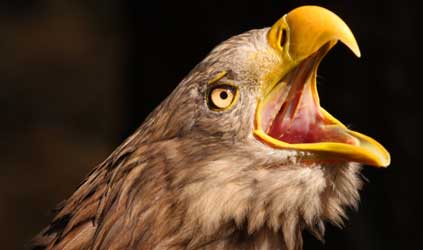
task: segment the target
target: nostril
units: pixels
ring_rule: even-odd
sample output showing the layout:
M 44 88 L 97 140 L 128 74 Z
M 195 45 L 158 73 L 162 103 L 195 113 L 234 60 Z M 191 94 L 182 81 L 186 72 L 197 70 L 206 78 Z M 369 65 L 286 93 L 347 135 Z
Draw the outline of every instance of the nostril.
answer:
M 280 45 L 282 49 L 284 47 L 287 40 L 287 33 L 286 29 L 282 29 L 282 32 L 280 40 Z

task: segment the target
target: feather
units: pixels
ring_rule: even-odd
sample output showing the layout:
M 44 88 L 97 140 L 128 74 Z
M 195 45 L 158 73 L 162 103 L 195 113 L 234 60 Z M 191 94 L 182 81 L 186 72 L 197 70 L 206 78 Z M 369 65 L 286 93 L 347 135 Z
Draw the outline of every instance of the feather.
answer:
M 314 157 L 313 153 L 291 150 L 278 150 L 262 143 L 252 135 L 258 94 L 261 90 L 258 79 L 276 60 L 270 53 L 267 37 L 268 28 L 253 30 L 232 38 L 215 48 L 147 118 L 143 124 L 102 163 L 97 165 L 71 196 L 59 205 L 53 220 L 32 242 L 32 249 L 44 250 L 113 250 L 117 249 L 136 250 L 195 250 L 228 249 L 239 250 L 268 249 L 302 250 L 302 229 L 309 229 L 319 240 L 323 238 L 325 220 L 340 226 L 345 218 L 344 208 L 356 207 L 361 181 L 358 164 L 346 162 L 303 164 Z M 242 93 L 237 104 L 230 109 L 218 113 L 208 108 L 206 96 L 210 82 L 216 74 L 225 75 L 219 81 L 239 84 Z M 253 57 L 263 65 L 255 65 L 250 61 Z

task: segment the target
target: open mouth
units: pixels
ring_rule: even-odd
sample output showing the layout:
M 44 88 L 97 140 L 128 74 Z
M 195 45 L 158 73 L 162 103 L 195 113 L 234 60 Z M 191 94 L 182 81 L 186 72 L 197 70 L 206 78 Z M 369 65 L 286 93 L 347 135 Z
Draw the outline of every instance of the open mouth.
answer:
M 269 65 L 261 79 L 262 92 L 257 101 L 253 135 L 260 141 L 269 146 L 278 149 L 309 152 L 311 154 L 299 154 L 300 161 L 305 157 L 313 163 L 318 162 L 356 162 L 379 167 L 387 167 L 390 163 L 390 156 L 386 149 L 375 140 L 365 135 L 349 129 L 320 106 L 316 83 L 317 68 L 322 59 L 333 46 L 339 41 L 348 47 L 359 58 L 361 54 L 357 42 L 352 32 L 342 19 L 332 12 L 317 6 L 304 6 L 295 9 L 282 17 L 267 31 L 267 41 L 270 48 L 269 53 L 277 59 Z
M 255 128 L 254 134 L 262 141 L 275 148 L 292 149 L 319 153 L 319 159 L 338 159 L 342 161 L 354 161 L 370 165 L 381 166 L 389 164 L 389 154 L 377 141 L 367 136 L 351 130 L 331 115 L 320 106 L 316 83 L 317 68 L 322 59 L 336 42 L 328 42 L 317 51 L 305 59 L 289 72 L 264 95 L 263 99 L 259 101 L 256 113 Z
M 261 127 L 266 134 L 277 140 L 292 144 L 305 143 L 332 142 L 337 142 L 357 145 L 359 141 L 349 134 L 335 122 L 331 120 L 322 113 L 319 103 L 318 95 L 316 90 L 315 77 L 318 65 L 330 47 L 328 43 L 319 50 L 301 63 L 276 84 L 285 86 L 286 90 L 273 93 L 276 97 L 270 97 L 262 108 L 262 112 Z

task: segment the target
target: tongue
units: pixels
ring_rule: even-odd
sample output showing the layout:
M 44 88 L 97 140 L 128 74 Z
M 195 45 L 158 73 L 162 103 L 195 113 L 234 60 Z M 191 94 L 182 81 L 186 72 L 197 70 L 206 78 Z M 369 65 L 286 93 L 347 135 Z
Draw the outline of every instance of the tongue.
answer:
M 312 90 L 311 77 L 309 77 L 304 85 L 304 78 L 302 83 L 299 84 L 294 82 L 288 98 L 282 106 L 267 132 L 272 137 L 285 142 L 293 144 L 304 143 L 335 142 L 346 143 L 356 145 L 359 143 L 356 138 L 348 134 L 346 129 L 340 126 L 335 124 L 324 117 L 320 111 L 319 105 L 313 97 Z

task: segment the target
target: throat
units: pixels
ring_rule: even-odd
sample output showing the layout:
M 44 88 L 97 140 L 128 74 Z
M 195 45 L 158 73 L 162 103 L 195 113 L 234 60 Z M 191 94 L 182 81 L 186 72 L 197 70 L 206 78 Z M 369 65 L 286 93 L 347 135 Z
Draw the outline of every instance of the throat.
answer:
M 340 142 L 348 144 L 357 145 L 358 143 L 357 139 L 345 132 L 346 130 L 331 121 L 323 114 L 317 99 L 313 94 L 314 90 L 313 89 L 312 77 L 309 77 L 305 84 L 294 83 L 287 100 L 285 101 L 269 127 L 266 133 L 275 139 L 292 144 L 307 143 L 332 142 Z
M 300 89 L 291 91 L 291 99 L 284 103 L 268 130 L 268 134 L 274 138 L 290 143 L 310 143 L 324 140 L 322 129 L 325 121 L 319 110 L 319 106 L 313 98 L 312 93 L 310 89 L 312 84 L 308 83 Z M 308 89 L 305 92 L 304 89 Z

